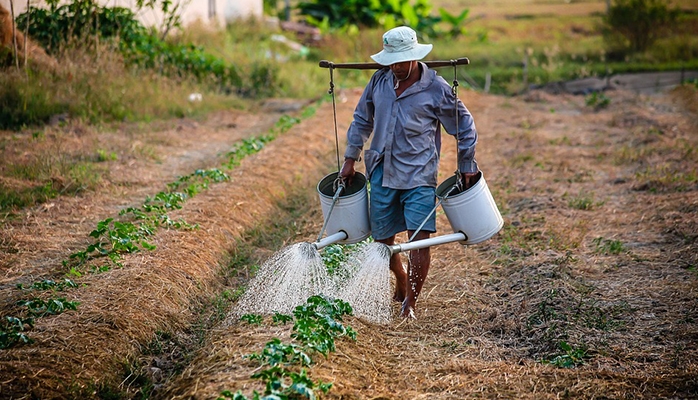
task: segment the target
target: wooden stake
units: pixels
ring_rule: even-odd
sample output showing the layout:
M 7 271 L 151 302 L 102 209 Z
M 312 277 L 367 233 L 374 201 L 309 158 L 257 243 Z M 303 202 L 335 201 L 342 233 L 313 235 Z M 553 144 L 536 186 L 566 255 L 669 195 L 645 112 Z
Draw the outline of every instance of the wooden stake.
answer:
M 18 55 L 17 42 L 15 22 L 14 9 L 14 1 L 10 0 L 10 4 L 12 24 L 13 47 L 13 52 L 14 60 L 17 70 L 19 70 L 19 64 Z

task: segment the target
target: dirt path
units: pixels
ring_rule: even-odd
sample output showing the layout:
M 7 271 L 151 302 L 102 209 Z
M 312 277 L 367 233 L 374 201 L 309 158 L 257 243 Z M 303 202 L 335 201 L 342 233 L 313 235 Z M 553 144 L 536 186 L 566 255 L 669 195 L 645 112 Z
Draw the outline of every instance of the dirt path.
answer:
M 467 92 L 460 94 L 475 116 L 480 136 L 478 160 L 505 219 L 505 228 L 491 241 L 467 248 L 452 243 L 432 249 L 433 265 L 418 306 L 418 320 L 379 326 L 352 319 L 348 323 L 358 331 L 358 341 L 339 341 L 336 351 L 311 369 L 312 378 L 335 382 L 326 398 L 351 399 L 443 398 L 652 398 L 688 398 L 698 396 L 696 330 L 698 322 L 698 194 L 697 118 L 681 100 L 683 94 L 648 97 L 609 91 L 610 106 L 597 110 L 584 105 L 584 98 L 535 92 L 521 98 L 504 98 Z M 67 294 L 81 303 L 77 311 L 38 320 L 32 334 L 35 344 L 0 351 L 1 397 L 104 397 L 107 389 L 135 393 L 122 373 L 135 356 L 152 353 L 150 345 L 159 332 L 187 332 L 196 323 L 196 305 L 233 286 L 218 271 L 235 252 L 234 240 L 276 211 L 289 193 L 304 187 L 312 211 L 301 216 L 294 240 L 312 240 L 322 225 L 314 190 L 316 182 L 333 167 L 334 149 L 331 106 L 324 103 L 315 116 L 300 123 L 231 172 L 232 179 L 197 195 L 173 216 L 201 226 L 194 231 L 166 230 L 156 234 L 157 250 L 126 256 L 123 268 L 83 277 L 84 286 Z M 2 260 L 4 312 L 13 311 L 12 302 L 20 297 L 13 284 L 59 274 L 61 260 L 85 243 L 94 224 L 177 175 L 177 166 L 201 168 L 219 148 L 210 143 L 218 132 L 229 145 L 231 123 L 254 130 L 254 123 L 229 122 L 221 115 L 217 127 L 205 124 L 166 131 L 172 161 L 123 163 L 120 178 L 133 183 L 129 190 L 58 201 L 28 211 L 21 220 L 5 222 Z M 155 398 L 216 398 L 222 390 L 262 390 L 249 376 L 257 366 L 242 356 L 260 350 L 271 336 L 288 334 L 284 329 L 237 324 L 213 328 L 181 373 L 169 377 L 148 376 L 158 387 Z M 339 132 L 345 131 L 359 93 L 351 90 L 338 105 Z M 442 177 L 449 175 L 455 162 L 452 139 L 444 138 Z M 576 368 L 559 368 L 541 360 L 555 360 L 579 360 Z M 451 232 L 444 215 L 438 215 L 440 233 Z M 161 355 L 153 353 L 153 365 L 140 366 L 153 372 Z M 574 351 L 563 350 L 562 342 L 569 344 Z

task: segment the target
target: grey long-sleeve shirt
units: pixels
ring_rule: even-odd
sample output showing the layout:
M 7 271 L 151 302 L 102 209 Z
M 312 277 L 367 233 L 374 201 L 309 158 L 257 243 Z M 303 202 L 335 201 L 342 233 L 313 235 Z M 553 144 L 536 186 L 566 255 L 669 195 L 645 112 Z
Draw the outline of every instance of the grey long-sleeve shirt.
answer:
M 369 176 L 380 160 L 384 160 L 384 172 L 383 185 L 395 189 L 409 189 L 421 186 L 436 187 L 441 143 L 441 124 L 449 134 L 458 137 L 459 172 L 477 172 L 478 168 L 474 157 L 477 134 L 472 116 L 460 99 L 456 100 L 451 88 L 447 82 L 421 62 L 422 77 L 396 98 L 393 73 L 387 68 L 381 69 L 374 74 L 367 85 L 354 112 L 354 118 L 347 132 L 348 145 L 344 157 L 359 159 L 365 144 L 373 132 L 370 148 L 364 151 L 364 158 Z M 456 109 L 459 117 L 458 130 L 456 134 Z

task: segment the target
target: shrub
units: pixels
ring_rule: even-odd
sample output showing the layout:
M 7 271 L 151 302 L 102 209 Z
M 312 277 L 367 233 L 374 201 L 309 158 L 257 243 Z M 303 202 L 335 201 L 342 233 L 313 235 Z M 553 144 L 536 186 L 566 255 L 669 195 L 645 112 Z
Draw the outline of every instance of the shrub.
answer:
M 615 0 L 604 19 L 606 30 L 605 40 L 610 47 L 629 47 L 631 51 L 638 52 L 646 50 L 655 40 L 664 35 L 669 28 L 676 23 L 678 15 L 678 9 L 669 9 L 665 0 Z
M 23 77 L 11 71 L 8 71 L 0 77 L 0 129 L 12 129 L 19 126 L 43 123 L 47 122 L 51 116 L 67 110 L 67 105 L 58 103 L 49 99 L 47 95 L 36 88 L 28 87 L 22 83 Z
M 229 91 L 231 86 L 238 92 L 242 92 L 242 80 L 234 66 L 217 57 L 207 53 L 203 48 L 187 44 L 172 43 L 151 32 L 135 19 L 135 15 L 131 10 L 120 7 L 103 7 L 92 0 L 75 0 L 59 6 L 56 1 L 49 1 L 47 9 L 31 7 L 17 18 L 19 28 L 24 30 L 28 28 L 30 35 L 51 53 L 56 54 L 76 43 L 92 43 L 91 37 L 97 38 L 101 41 L 114 41 L 127 62 L 131 64 L 159 71 L 166 75 L 184 77 L 191 76 L 198 80 L 215 84 Z M 259 91 L 266 94 L 270 91 Z
M 431 5 L 428 0 L 418 0 L 413 4 L 408 0 L 379 1 L 365 0 L 352 0 L 340 2 L 333 0 L 312 0 L 300 2 L 297 7 L 301 15 L 305 16 L 307 22 L 316 26 L 322 26 L 324 22 L 332 28 L 341 28 L 353 25 L 360 27 L 381 27 L 388 29 L 401 25 L 407 25 L 412 27 L 420 33 L 430 35 L 435 33 L 435 25 L 440 22 L 440 18 L 431 16 Z

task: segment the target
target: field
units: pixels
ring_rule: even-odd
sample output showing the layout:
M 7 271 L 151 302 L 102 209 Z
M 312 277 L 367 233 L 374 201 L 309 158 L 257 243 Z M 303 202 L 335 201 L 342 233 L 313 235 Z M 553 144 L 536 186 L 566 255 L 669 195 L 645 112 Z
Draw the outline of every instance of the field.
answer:
M 452 243 L 432 248 L 432 268 L 417 306 L 417 320 L 401 320 L 393 304 L 394 319 L 384 325 L 347 315 L 341 323 L 356 330 L 356 338 L 337 337 L 335 351 L 313 355 L 309 378 L 334 384 L 324 399 L 602 398 L 687 399 L 698 396 L 698 88 L 691 84 L 648 96 L 619 90 L 580 96 L 535 90 L 507 97 L 461 88 L 460 96 L 474 116 L 479 134 L 477 159 L 504 219 L 503 230 L 486 242 L 466 247 Z M 292 324 L 275 321 L 232 318 L 237 301 L 260 266 L 283 247 L 315 240 L 324 223 L 315 184 L 336 168 L 334 110 L 328 95 L 317 95 L 314 99 L 271 99 L 253 107 L 215 111 L 204 116 L 98 126 L 79 120 L 59 121 L 44 128 L 0 133 L 1 187 L 20 187 L 33 176 L 51 177 L 44 191 L 62 191 L 45 202 L 5 212 L 0 220 L 0 302 L 3 330 L 0 353 L 0 398 L 87 398 L 216 399 L 227 391 L 264 392 L 264 383 L 250 377 L 264 367 L 248 355 L 261 352 L 272 338 L 291 342 Z M 336 120 L 341 142 L 362 89 L 341 86 L 336 92 Z M 445 135 L 439 182 L 449 177 L 455 166 L 454 141 Z M 440 210 L 437 217 L 439 234 L 452 233 L 447 217 Z M 602 2 L 571 2 L 568 6 L 598 8 Z

